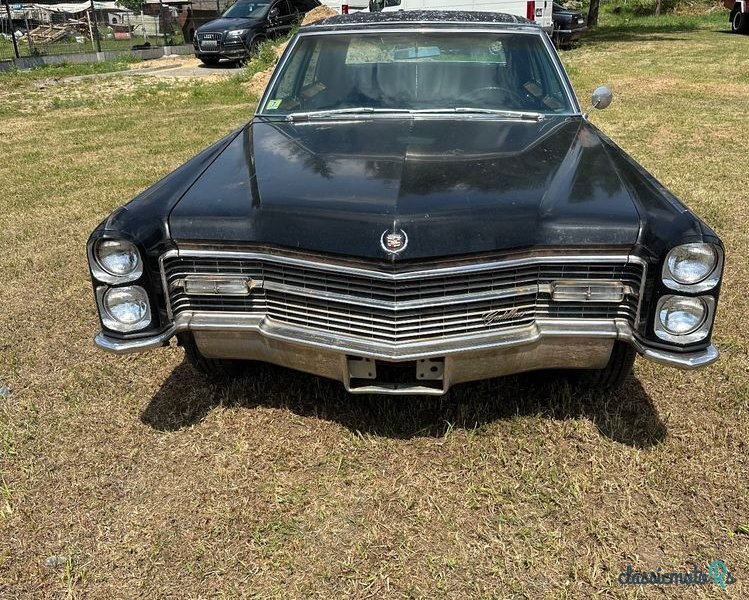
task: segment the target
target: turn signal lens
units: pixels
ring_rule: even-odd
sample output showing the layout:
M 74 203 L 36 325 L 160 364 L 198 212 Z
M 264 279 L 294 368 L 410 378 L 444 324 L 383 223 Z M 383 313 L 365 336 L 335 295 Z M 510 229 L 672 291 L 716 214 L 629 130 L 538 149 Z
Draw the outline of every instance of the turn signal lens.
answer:
M 253 288 L 257 285 L 253 279 L 247 277 L 219 276 L 187 276 L 181 282 L 186 294 L 202 295 L 248 296 Z
M 552 300 L 560 302 L 620 302 L 623 300 L 626 290 L 623 283 L 610 281 L 592 282 L 588 280 L 578 281 L 560 281 L 552 283 Z

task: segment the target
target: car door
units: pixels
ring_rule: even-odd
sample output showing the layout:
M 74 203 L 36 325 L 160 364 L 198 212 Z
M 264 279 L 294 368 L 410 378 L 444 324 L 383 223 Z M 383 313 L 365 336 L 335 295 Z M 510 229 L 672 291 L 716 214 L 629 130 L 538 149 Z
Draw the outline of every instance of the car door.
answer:
M 268 30 L 270 37 L 280 37 L 290 32 L 298 16 L 296 9 L 286 0 L 277 0 L 271 7 L 269 14 L 269 18 L 270 22 Z

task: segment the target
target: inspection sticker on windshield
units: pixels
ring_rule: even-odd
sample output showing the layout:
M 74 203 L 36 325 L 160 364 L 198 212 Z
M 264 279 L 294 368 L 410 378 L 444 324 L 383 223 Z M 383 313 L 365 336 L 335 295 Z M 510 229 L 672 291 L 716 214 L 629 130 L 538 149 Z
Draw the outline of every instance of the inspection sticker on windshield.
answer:
M 274 100 L 269 100 L 266 105 L 267 110 L 275 110 L 279 108 L 282 102 L 282 99 L 272 99 Z

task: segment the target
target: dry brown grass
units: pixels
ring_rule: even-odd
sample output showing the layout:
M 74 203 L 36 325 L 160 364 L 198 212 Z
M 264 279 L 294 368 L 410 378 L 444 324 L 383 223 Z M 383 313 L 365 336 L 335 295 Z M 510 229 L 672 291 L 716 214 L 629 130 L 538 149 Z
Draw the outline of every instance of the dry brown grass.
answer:
M 178 348 L 119 358 L 96 351 L 90 340 L 97 326 L 84 256 L 86 235 L 108 212 L 205 145 L 249 118 L 253 99 L 242 97 L 239 83 L 167 86 L 148 81 L 93 102 L 91 81 L 49 91 L 27 85 L 4 90 L 0 146 L 0 271 L 3 283 L 0 316 L 0 385 L 10 385 L 12 397 L 0 397 L 0 598 L 237 598 L 531 598 L 747 596 L 749 537 L 735 531 L 749 520 L 747 470 L 749 375 L 748 346 L 746 184 L 736 159 L 749 135 L 747 81 L 746 39 L 709 32 L 661 35 L 659 41 L 601 43 L 564 54 L 583 100 L 600 81 L 611 82 L 618 97 L 610 110 L 593 115 L 596 122 L 716 227 L 728 246 L 728 265 L 716 336 L 724 354 L 720 363 L 701 372 L 682 373 L 638 360 L 635 376 L 617 396 L 578 395 L 561 382 L 530 376 L 458 386 L 445 399 L 349 397 L 334 383 L 272 367 L 223 387 L 204 381 L 185 364 Z M 730 589 L 621 588 L 615 578 L 630 563 L 640 568 L 704 566 L 716 557 L 727 561 L 739 582 Z M 46 556 L 66 556 L 61 567 L 44 567 Z M 730 80 L 730 104 L 723 95 Z

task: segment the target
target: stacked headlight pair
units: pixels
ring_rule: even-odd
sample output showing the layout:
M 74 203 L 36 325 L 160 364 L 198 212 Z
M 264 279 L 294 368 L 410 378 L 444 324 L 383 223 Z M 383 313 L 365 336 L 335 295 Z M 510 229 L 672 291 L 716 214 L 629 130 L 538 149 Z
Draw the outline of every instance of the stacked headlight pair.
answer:
M 138 285 L 124 285 L 135 281 L 143 275 L 142 259 L 136 246 L 127 240 L 99 239 L 92 245 L 89 256 L 90 268 L 95 279 L 107 285 L 97 286 L 96 291 L 97 301 L 103 326 L 108 329 L 125 333 L 139 330 L 148 326 L 151 321 L 151 310 L 148 295 L 144 288 Z
M 664 264 L 662 275 L 664 286 L 680 294 L 670 294 L 662 296 L 657 305 L 654 331 L 658 337 L 666 341 L 684 344 L 694 343 L 704 340 L 710 332 L 715 311 L 715 296 L 704 292 L 710 292 L 719 284 L 722 270 L 722 251 L 718 246 L 706 243 L 691 243 L 675 247 L 669 253 Z

